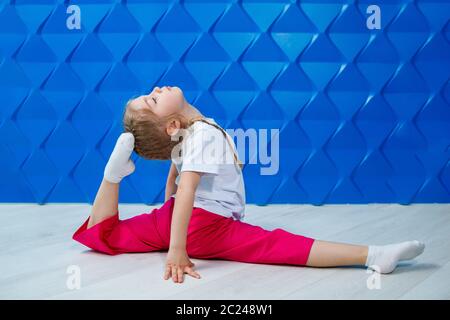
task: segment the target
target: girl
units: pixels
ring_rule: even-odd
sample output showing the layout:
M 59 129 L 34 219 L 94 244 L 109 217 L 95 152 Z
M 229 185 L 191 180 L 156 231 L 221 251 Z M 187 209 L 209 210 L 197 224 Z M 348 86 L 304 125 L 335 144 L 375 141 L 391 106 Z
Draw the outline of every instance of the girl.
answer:
M 409 241 L 381 246 L 368 246 L 329 242 L 291 233 L 279 228 L 270 231 L 244 222 L 245 191 L 240 162 L 237 155 L 234 143 L 228 134 L 210 118 L 206 118 L 193 106 L 185 100 L 182 90 L 178 87 L 155 87 L 150 94 L 140 96 L 129 101 L 125 109 L 123 121 L 125 130 L 118 139 L 104 170 L 104 176 L 94 202 L 90 216 L 74 234 L 72 238 L 95 250 L 112 255 L 128 252 L 144 252 L 168 250 L 164 279 L 172 278 L 175 283 L 183 283 L 185 273 L 195 278 L 200 278 L 189 258 L 222 259 L 253 263 L 279 264 L 318 267 L 361 265 L 381 273 L 391 273 L 399 261 L 412 259 L 424 252 L 424 244 L 418 241 Z M 146 159 L 171 159 L 172 163 L 167 178 L 165 192 L 165 203 L 158 209 L 124 220 L 118 218 L 118 200 L 119 184 L 122 179 L 134 172 L 135 166 L 130 157 L 133 150 Z

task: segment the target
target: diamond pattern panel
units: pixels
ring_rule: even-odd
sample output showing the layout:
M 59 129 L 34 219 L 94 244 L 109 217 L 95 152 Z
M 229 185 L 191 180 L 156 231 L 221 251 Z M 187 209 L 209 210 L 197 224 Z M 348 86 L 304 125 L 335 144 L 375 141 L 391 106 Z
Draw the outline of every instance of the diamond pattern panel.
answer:
M 267 130 L 268 134 L 257 136 L 260 147 L 267 139 L 266 156 L 273 146 L 280 149 L 277 175 L 262 175 L 261 151 L 246 150 L 244 171 L 248 203 L 309 203 L 313 204 L 391 202 L 406 204 L 417 202 L 450 202 L 450 2 L 446 0 L 402 0 L 380 1 L 381 30 L 370 30 L 366 27 L 367 9 L 374 1 L 296 0 L 80 0 L 69 1 L 81 9 L 81 29 L 69 29 L 66 25 L 68 0 L 5 0 L 0 2 L 0 176 L 0 202 L 93 202 L 108 158 L 121 131 L 121 117 L 125 103 L 132 97 L 149 91 L 156 85 L 176 85 L 183 89 L 187 100 L 227 128 Z M 123 181 L 119 201 L 124 202 L 143 202 L 149 204 L 163 201 L 164 183 L 170 162 L 143 160 L 133 154 L 137 172 Z M 270 136 L 270 129 L 279 129 L 278 135 Z

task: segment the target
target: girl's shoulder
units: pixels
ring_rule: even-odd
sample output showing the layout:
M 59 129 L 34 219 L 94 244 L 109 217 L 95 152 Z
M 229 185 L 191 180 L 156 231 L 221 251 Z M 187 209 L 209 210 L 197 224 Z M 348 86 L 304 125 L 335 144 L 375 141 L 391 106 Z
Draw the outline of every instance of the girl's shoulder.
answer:
M 209 123 L 202 121 L 196 121 L 189 127 L 190 131 L 189 133 L 195 133 L 193 134 L 202 133 L 206 133 L 207 137 L 209 135 L 222 135 L 222 134 L 221 130 L 217 127 L 220 126 L 215 122 L 213 118 L 205 118 Z
M 213 126 L 219 126 L 216 121 L 212 118 L 211 118 L 206 117 L 201 120 L 196 120 L 192 125 L 193 127 L 202 128 L 216 128 Z
M 201 121 L 196 121 L 190 126 L 188 130 L 187 135 L 184 139 L 184 142 L 194 147 L 204 147 L 208 146 L 210 149 L 217 142 L 217 148 L 223 148 L 224 141 L 226 141 L 224 134 L 217 123 L 211 118 L 205 118 L 209 123 Z

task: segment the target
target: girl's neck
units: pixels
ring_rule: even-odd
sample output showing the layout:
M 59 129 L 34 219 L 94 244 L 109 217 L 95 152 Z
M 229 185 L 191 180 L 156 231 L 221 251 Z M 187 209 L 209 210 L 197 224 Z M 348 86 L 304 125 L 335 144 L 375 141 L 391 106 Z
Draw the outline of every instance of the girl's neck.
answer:
M 195 118 L 204 117 L 197 108 L 196 108 L 187 102 L 186 103 L 184 109 L 183 107 L 182 115 L 189 121 Z

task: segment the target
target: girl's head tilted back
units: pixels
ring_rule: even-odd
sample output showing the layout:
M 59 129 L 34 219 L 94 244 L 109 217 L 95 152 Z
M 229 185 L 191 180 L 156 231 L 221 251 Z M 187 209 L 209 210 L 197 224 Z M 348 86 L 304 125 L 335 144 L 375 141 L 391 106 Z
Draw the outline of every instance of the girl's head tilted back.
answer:
M 129 100 L 126 106 L 123 118 L 123 123 L 125 132 L 131 132 L 135 138 L 135 147 L 134 151 L 140 156 L 146 159 L 153 159 L 166 160 L 171 158 L 171 152 L 173 148 L 179 141 L 172 141 L 171 136 L 175 135 L 180 128 L 186 128 L 191 117 L 196 115 L 199 112 L 187 102 L 182 91 L 179 87 L 165 87 L 160 88 L 156 86 L 151 93 L 147 95 L 142 95 L 136 98 Z

